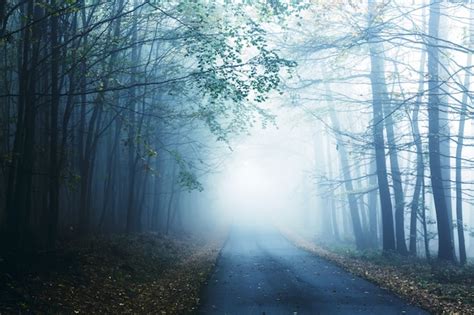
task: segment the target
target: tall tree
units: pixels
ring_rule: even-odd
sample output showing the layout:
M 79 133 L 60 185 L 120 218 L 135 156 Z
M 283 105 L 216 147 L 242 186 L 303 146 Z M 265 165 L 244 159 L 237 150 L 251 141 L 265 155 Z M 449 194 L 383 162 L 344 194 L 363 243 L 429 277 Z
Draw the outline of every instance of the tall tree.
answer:
M 429 162 L 431 177 L 431 182 L 436 212 L 438 232 L 438 258 L 442 260 L 454 261 L 454 254 L 452 249 L 451 226 L 448 213 L 446 190 L 444 184 L 441 159 L 440 142 L 440 118 L 441 104 L 439 96 L 440 94 L 439 62 L 440 64 L 438 38 L 439 34 L 440 4 L 439 0 L 430 0 L 429 23 L 427 43 L 428 63 L 428 84 L 429 96 L 428 100 L 429 146 Z
M 410 233 L 409 252 L 414 255 L 416 255 L 417 246 L 417 221 L 420 210 L 424 212 L 426 209 L 420 209 L 420 199 L 422 192 L 422 181 L 424 181 L 424 175 L 425 165 L 423 151 L 423 145 L 419 125 L 419 113 L 423 97 L 424 85 L 424 72 L 426 60 L 426 50 L 422 48 L 419 69 L 419 80 L 418 93 L 415 102 L 411 122 L 412 133 L 416 151 L 416 159 L 415 182 L 413 195 L 410 207 L 411 210 L 410 215 Z
M 370 36 L 368 40 L 369 44 L 371 70 L 370 77 L 372 91 L 373 137 L 377 170 L 377 174 L 382 216 L 382 230 L 383 250 L 388 251 L 396 249 L 391 198 L 388 181 L 385 154 L 384 125 L 384 113 L 383 109 L 384 103 L 384 94 L 385 84 L 383 64 L 383 51 L 381 46 L 377 44 L 377 31 L 374 25 L 376 17 L 376 4 L 374 0 L 369 0 L 369 23 L 368 28 Z
M 470 87 L 472 60 L 472 52 L 467 52 L 466 68 L 463 87 L 464 91 L 462 99 L 457 137 L 457 141 L 455 161 L 456 198 L 456 224 L 457 228 L 459 252 L 460 264 L 462 265 L 466 264 L 467 259 L 464 232 L 463 207 L 462 166 L 462 154 L 464 142 L 464 136 L 465 124 L 467 116 L 468 106 L 468 96 Z M 474 7 L 472 2 L 469 7 L 470 11 L 468 45 L 472 50 L 474 47 Z
M 357 202 L 357 199 L 354 193 L 353 180 L 350 167 L 346 145 L 343 140 L 341 134 L 341 129 L 339 121 L 333 107 L 334 105 L 331 96 L 331 92 L 329 84 L 325 83 L 325 90 L 331 123 L 334 130 L 335 131 L 336 141 L 339 153 L 339 157 L 341 172 L 343 176 L 345 191 L 347 195 L 350 214 L 357 248 L 362 249 L 366 247 L 367 243 L 364 231 L 363 232 L 359 209 Z

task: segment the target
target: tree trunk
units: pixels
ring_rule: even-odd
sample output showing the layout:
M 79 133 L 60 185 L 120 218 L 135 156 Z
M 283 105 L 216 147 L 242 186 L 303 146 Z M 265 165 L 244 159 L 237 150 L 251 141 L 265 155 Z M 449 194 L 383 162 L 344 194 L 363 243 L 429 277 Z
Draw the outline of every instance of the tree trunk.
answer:
M 332 183 L 329 185 L 328 196 L 329 206 L 329 210 L 331 214 L 331 223 L 332 227 L 333 237 L 338 241 L 340 240 L 338 223 L 337 216 L 336 205 L 335 203 L 334 186 Z M 326 153 L 327 161 L 328 177 L 329 179 L 333 178 L 333 164 L 331 160 L 331 156 L 329 148 L 330 143 L 329 142 L 329 137 L 328 139 L 326 149 L 327 155 Z
M 452 74 L 448 70 L 450 61 L 449 50 L 443 47 L 437 47 L 439 51 L 438 57 L 439 61 L 438 68 L 439 86 L 438 84 L 439 98 L 439 138 L 441 171 L 447 211 L 450 229 L 451 250 L 455 259 L 454 233 L 453 226 L 453 208 L 451 182 L 451 150 L 450 146 L 451 142 L 450 119 L 448 114 L 450 109 L 449 106 L 450 91 L 449 93 L 450 86 L 449 81 Z M 441 0 L 440 5 L 440 13 L 438 30 L 438 34 L 437 38 L 441 39 L 443 43 L 450 40 L 447 17 L 448 11 L 445 10 L 446 5 Z
M 353 192 L 354 192 L 350 167 L 347 155 L 346 146 L 340 134 L 340 127 L 338 118 L 334 110 L 333 105 L 330 88 L 326 82 L 325 90 L 331 123 L 335 132 L 336 141 L 339 153 L 340 164 L 344 182 L 344 187 L 347 195 L 353 230 L 357 248 L 362 249 L 366 248 L 367 244 L 362 228 L 360 216 L 356 198 Z
M 36 107 L 35 93 L 37 85 L 37 67 L 40 51 L 43 24 L 41 20 L 43 15 L 43 9 L 36 5 L 34 1 L 30 0 L 26 2 L 26 16 L 25 25 L 31 24 L 31 27 L 26 27 L 22 34 L 21 62 L 18 104 L 19 108 L 14 142 L 12 168 L 10 171 L 7 196 L 6 224 L 8 237 L 10 241 L 7 245 L 12 250 L 25 250 L 30 240 L 29 222 L 32 199 L 32 187 L 33 167 L 35 159 L 34 150 L 35 145 Z
M 385 86 L 385 79 L 381 85 L 384 90 L 383 93 L 385 101 L 384 115 L 387 138 L 388 149 L 389 153 L 391 173 L 393 185 L 395 204 L 395 224 L 396 232 L 395 230 L 397 252 L 403 255 L 408 253 L 406 245 L 405 236 L 404 211 L 405 205 L 401 174 L 398 159 L 398 155 L 395 140 L 394 124 L 392 116 L 392 107 L 387 97 L 386 84 Z M 383 59 L 380 61 L 382 69 L 381 77 L 385 78 L 384 72 L 384 64 Z
M 383 107 L 385 83 L 382 54 L 383 52 L 379 44 L 373 43 L 369 43 L 371 67 L 370 77 L 372 89 L 373 134 L 377 172 L 382 219 L 382 227 L 383 251 L 393 251 L 396 249 L 395 244 L 394 225 L 393 221 L 392 204 L 387 175 L 387 169 L 385 155 L 385 143 L 383 131 L 384 127 L 384 120 Z M 369 0 L 369 27 L 373 23 L 376 4 L 374 0 Z M 375 35 L 371 40 L 378 41 Z
M 369 229 L 369 243 L 372 248 L 376 248 L 378 243 L 378 239 L 377 226 L 378 225 L 377 218 L 377 203 L 378 199 L 377 190 L 372 190 L 374 191 L 369 192 L 368 199 L 368 207 Z M 371 156 L 370 161 L 369 171 L 368 184 L 369 188 L 373 189 L 372 188 L 377 186 L 376 165 L 375 160 Z
M 426 57 L 426 51 L 424 48 L 421 52 L 419 71 L 419 81 L 418 94 L 415 103 L 415 109 L 414 107 L 411 123 L 413 139 L 416 151 L 416 177 L 412 201 L 410 207 L 410 240 L 409 251 L 411 255 L 416 255 L 417 249 L 417 226 L 418 214 L 420 210 L 420 197 L 422 187 L 422 183 L 424 175 L 424 164 L 422 140 L 419 128 L 419 113 L 421 105 L 424 88 L 425 67 Z M 423 213 L 426 210 L 422 209 Z
M 176 163 L 173 163 L 173 166 L 172 173 L 169 179 L 170 181 L 170 195 L 168 200 L 167 211 L 167 216 L 165 232 L 168 236 L 171 225 L 172 210 L 172 206 L 175 190 L 175 180 L 177 167 Z
M 429 128 L 429 154 L 431 181 L 436 212 L 438 233 L 438 258 L 441 260 L 454 261 L 454 257 L 452 249 L 451 226 L 449 219 L 445 190 L 442 173 L 442 168 L 440 146 L 440 120 L 439 77 L 438 73 L 439 67 L 439 58 L 438 35 L 440 12 L 440 4 L 438 0 L 431 0 L 430 5 L 429 30 L 428 47 L 427 45 L 428 55 L 428 70 L 429 78 L 428 82 L 429 96 L 428 118 Z
M 456 169 L 455 167 L 456 175 L 456 211 L 458 240 L 460 263 L 462 265 L 466 264 L 467 259 L 464 233 L 463 210 L 462 178 L 462 155 L 464 136 L 464 130 L 467 113 L 468 100 L 470 85 L 470 77 L 472 62 L 472 54 L 467 52 L 467 57 L 466 72 L 464 80 L 464 91 L 462 99 L 457 141 L 456 154 Z M 474 46 L 474 8 L 471 2 L 470 7 L 469 43 L 471 50 Z
M 52 14 L 50 18 L 50 25 L 51 33 L 50 37 L 51 53 L 51 94 L 50 127 L 50 165 L 49 174 L 50 178 L 49 191 L 49 212 L 47 218 L 48 225 L 47 234 L 47 243 L 49 248 L 54 248 L 55 242 L 57 236 L 59 205 L 59 186 L 60 168 L 58 154 L 58 132 L 59 104 L 60 101 L 58 75 L 59 77 L 59 66 L 60 50 L 58 40 L 58 18 L 57 14 Z M 51 0 L 50 4 L 52 9 L 56 9 L 56 0 Z
M 425 199 L 426 195 L 425 182 L 424 175 L 423 173 L 422 182 L 422 190 L 421 194 L 422 202 L 422 221 L 423 227 L 424 239 L 425 255 L 427 260 L 431 259 L 429 247 L 429 240 L 427 227 Z

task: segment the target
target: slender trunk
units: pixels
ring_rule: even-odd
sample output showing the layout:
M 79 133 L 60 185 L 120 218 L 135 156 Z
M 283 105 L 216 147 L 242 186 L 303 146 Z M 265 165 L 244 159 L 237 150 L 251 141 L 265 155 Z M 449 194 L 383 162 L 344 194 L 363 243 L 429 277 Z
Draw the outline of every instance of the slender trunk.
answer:
M 26 2 L 26 14 L 27 18 L 25 22 L 33 24 L 31 28 L 26 28 L 23 34 L 22 63 L 20 74 L 19 99 L 19 114 L 17 119 L 17 123 L 14 144 L 14 152 L 16 155 L 12 164 L 12 173 L 8 183 L 12 185 L 9 189 L 7 200 L 7 226 L 9 237 L 12 240 L 9 245 L 13 250 L 24 249 L 28 244 L 30 239 L 29 230 L 29 223 L 32 198 L 32 187 L 33 167 L 35 159 L 34 149 L 35 145 L 36 108 L 35 92 L 37 87 L 37 69 L 40 50 L 40 44 L 43 31 L 43 22 L 39 22 L 43 15 L 43 9 L 30 0 Z
M 175 189 L 175 180 L 177 167 L 175 162 L 173 165 L 172 173 L 170 177 L 170 194 L 167 207 L 167 216 L 165 232 L 168 236 L 171 225 L 172 207 Z
M 406 245 L 405 235 L 404 212 L 405 205 L 400 168 L 399 166 L 397 149 L 395 141 L 395 137 L 394 124 L 392 116 L 392 107 L 387 99 L 386 99 L 384 113 L 385 124 L 390 162 L 391 175 L 393 184 L 393 188 L 395 203 L 395 230 L 397 252 L 403 255 L 408 253 Z M 385 96 L 388 94 L 384 90 L 383 95 Z M 384 67 L 382 59 L 381 61 L 381 66 Z M 383 68 L 380 70 L 384 71 Z
M 336 203 L 335 205 L 334 185 L 331 183 L 329 186 L 328 196 L 329 200 L 329 205 L 330 209 L 329 210 L 331 213 L 331 223 L 332 227 L 333 235 L 336 240 L 340 240 L 338 222 L 337 218 Z M 326 150 L 327 154 L 327 161 L 328 177 L 329 179 L 333 178 L 333 164 L 331 160 L 331 155 L 329 149 L 329 139 L 328 137 Z
M 105 74 L 101 81 L 102 86 L 101 90 L 95 98 L 93 110 L 88 126 L 86 138 L 83 149 L 84 153 L 81 159 L 81 185 L 80 196 L 79 219 L 79 229 L 81 234 L 85 234 L 89 233 L 91 228 L 90 207 L 90 203 L 92 192 L 92 176 L 93 178 L 98 139 L 100 136 L 100 127 L 102 122 L 103 108 L 105 100 L 105 92 L 110 84 L 110 78 L 118 53 L 114 51 L 118 45 L 116 38 L 119 38 L 121 27 L 121 18 L 119 17 L 114 22 L 114 26 L 109 36 L 111 40 L 111 54 L 109 59 L 103 70 Z M 123 10 L 123 0 L 119 0 L 117 4 L 115 13 L 118 14 Z M 85 23 L 85 13 L 83 13 L 83 23 Z M 83 98 L 83 104 L 85 104 L 85 98 Z
M 94 153 L 95 151 L 93 145 L 95 143 L 94 138 L 100 114 L 100 100 L 97 100 L 89 123 L 85 144 L 84 153 L 81 165 L 81 176 L 80 199 L 79 226 L 79 230 L 82 235 L 89 233 L 90 229 L 90 189 L 91 181 L 92 181 Z
M 425 255 L 427 260 L 431 259 L 429 247 L 429 240 L 427 228 L 426 213 L 425 199 L 426 195 L 425 184 L 424 174 L 423 172 L 422 183 L 422 191 L 421 195 L 422 199 L 422 219 L 424 238 Z M 423 171 L 424 173 L 424 169 L 423 167 Z
M 383 63 L 381 45 L 376 43 L 378 39 L 373 34 L 375 43 L 369 43 L 371 67 L 371 72 L 370 77 L 372 89 L 373 136 L 375 150 L 375 154 L 380 201 L 381 206 L 383 251 L 393 251 L 396 249 L 392 208 L 392 204 L 388 181 L 385 154 L 385 143 L 383 130 L 384 128 L 384 116 L 383 112 L 384 100 L 385 78 L 384 79 Z M 369 0 L 369 25 L 375 20 L 374 12 L 376 4 L 374 0 Z
M 366 194 L 362 193 L 357 196 L 359 211 L 360 216 L 361 220 L 361 226 L 363 231 L 367 231 L 368 230 L 368 226 L 365 200 L 365 195 Z M 361 161 L 357 160 L 354 163 L 354 172 L 355 176 L 358 180 L 356 181 L 356 185 L 362 187 L 363 185 L 362 180 L 362 176 L 360 168 L 360 162 Z
M 453 227 L 453 208 L 451 182 L 451 142 L 450 119 L 448 115 L 449 111 L 450 85 L 449 81 L 452 74 L 448 71 L 450 61 L 449 52 L 445 47 L 436 47 L 439 51 L 438 56 L 438 79 L 439 121 L 439 147 L 441 171 L 447 211 L 452 254 L 455 260 L 454 232 Z M 438 31 L 438 38 L 443 41 L 450 40 L 448 20 L 446 8 L 446 4 L 440 1 L 440 11 Z
M 325 90 L 329 111 L 330 119 L 335 133 L 337 145 L 338 147 L 340 164 L 344 182 L 345 191 L 347 195 L 353 230 L 357 248 L 360 249 L 364 249 L 367 245 L 364 233 L 363 233 L 359 210 L 357 203 L 357 199 L 354 194 L 354 190 L 352 181 L 352 177 L 346 149 L 346 145 L 343 140 L 340 133 L 340 127 L 338 118 L 334 110 L 332 101 L 330 87 L 326 82 Z
M 369 235 L 370 245 L 372 248 L 376 248 L 378 243 L 377 222 L 377 202 L 378 196 L 376 190 L 372 190 L 374 191 L 369 192 L 368 198 L 369 228 Z M 375 159 L 371 158 L 369 170 L 368 185 L 371 189 L 377 186 L 376 167 Z
M 405 205 L 401 174 L 398 159 L 398 151 L 395 138 L 395 124 L 393 118 L 393 107 L 389 98 L 387 88 L 385 77 L 385 72 L 384 49 L 382 43 L 369 43 L 371 50 L 371 60 L 373 60 L 373 65 L 374 71 L 371 76 L 372 82 L 377 81 L 376 93 L 382 93 L 377 97 L 381 97 L 384 124 L 386 133 L 387 143 L 390 162 L 391 178 L 392 178 L 394 199 L 395 203 L 395 228 L 396 246 L 397 252 L 403 255 L 407 254 L 407 250 L 405 238 L 404 217 L 404 211 Z
M 161 180 L 161 176 L 157 175 L 160 173 L 160 158 L 156 158 L 155 165 L 155 172 L 158 174 L 155 174 L 154 179 L 153 199 L 152 216 L 151 214 L 152 220 L 151 218 L 152 229 L 158 231 L 159 227 L 160 202 L 161 200 L 160 195 L 161 197 L 161 187 L 162 189 Z
M 456 162 L 456 206 L 457 228 L 460 263 L 462 265 L 466 264 L 467 257 L 466 256 L 466 250 L 464 233 L 463 210 L 462 181 L 462 155 L 464 136 L 464 130 L 467 113 L 467 109 L 468 95 L 470 87 L 470 77 L 472 62 L 472 54 L 467 52 L 467 57 L 466 72 L 464 80 L 464 91 L 462 99 L 460 118 L 458 132 L 455 164 Z M 474 14 L 473 12 L 474 8 L 471 2 L 470 10 L 469 44 L 471 48 L 474 46 Z
M 438 0 L 431 0 L 430 7 L 429 30 L 428 47 L 427 45 L 428 55 L 428 70 L 429 78 L 428 82 L 429 96 L 428 119 L 429 127 L 429 159 L 431 178 L 431 182 L 436 212 L 438 233 L 438 258 L 441 260 L 454 261 L 454 257 L 452 249 L 451 226 L 449 219 L 445 189 L 443 182 L 440 146 L 440 122 L 439 75 L 438 76 L 439 62 L 438 33 L 440 13 L 440 4 Z
M 412 133 L 416 151 L 416 177 L 412 201 L 410 207 L 410 240 L 409 251 L 411 255 L 416 255 L 417 249 L 417 226 L 418 214 L 420 211 L 420 196 L 422 188 L 422 184 L 424 173 L 424 162 L 422 140 L 419 128 L 419 113 L 421 105 L 424 88 L 424 84 L 426 56 L 426 51 L 424 48 L 421 53 L 419 72 L 419 81 L 418 94 L 416 99 L 411 122 Z M 425 209 L 421 209 L 424 214 Z
M 54 247 L 57 234 L 58 224 L 59 202 L 59 181 L 60 171 L 58 153 L 58 129 L 59 107 L 60 98 L 59 95 L 59 84 L 58 80 L 59 72 L 59 62 L 60 52 L 58 38 L 58 18 L 57 14 L 52 14 L 50 18 L 50 24 L 51 34 L 50 38 L 51 52 L 51 92 L 50 129 L 50 168 L 49 172 L 50 177 L 49 194 L 49 205 L 47 237 L 47 243 L 50 248 Z M 55 8 L 56 0 L 51 0 L 50 4 L 52 8 Z
M 81 102 L 80 105 L 80 115 L 78 127 L 78 144 L 79 148 L 78 153 L 78 165 L 80 173 L 80 185 L 79 208 L 78 210 L 79 214 L 79 233 L 86 233 L 88 222 L 88 215 L 86 207 L 87 176 L 89 167 L 86 158 L 85 146 L 86 128 L 86 110 L 87 102 L 86 89 L 87 85 L 86 76 L 82 75 L 80 79 Z M 82 9 L 81 12 L 81 16 L 82 28 L 86 27 L 87 24 L 85 0 L 83 0 L 81 4 Z M 87 67 L 86 58 L 82 58 L 80 69 L 81 73 L 87 73 Z M 83 45 L 88 45 L 88 37 L 87 34 L 82 38 Z
M 25 127 L 26 99 L 26 93 L 28 89 L 28 85 L 30 80 L 29 75 L 31 31 L 26 27 L 21 35 L 22 41 L 18 48 L 19 62 L 19 78 L 17 116 L 15 127 L 15 133 L 13 143 L 11 167 L 8 175 L 6 199 L 6 231 L 7 235 L 2 239 L 10 238 L 13 242 L 5 242 L 7 246 L 14 250 L 20 246 L 18 237 L 20 233 L 20 213 L 17 208 L 16 203 L 17 183 L 19 178 L 21 161 L 23 156 L 23 147 L 26 129 Z M 34 8 L 33 1 L 28 1 L 26 5 L 20 7 L 20 12 L 26 16 L 24 25 L 28 25 L 33 19 L 33 10 Z
M 130 180 L 129 185 L 127 215 L 127 232 L 136 232 L 140 230 L 141 212 L 138 206 L 137 201 L 139 187 L 136 187 L 136 183 L 140 182 L 137 178 L 137 165 L 139 160 L 138 149 L 139 144 L 138 141 L 139 134 L 137 134 L 137 130 L 138 126 L 135 115 L 135 110 L 137 99 L 136 94 L 136 88 L 132 88 L 130 91 L 129 105 L 130 109 L 128 117 L 129 122 L 128 133 L 128 140 L 129 178 Z M 138 34 L 137 25 L 135 21 L 132 27 L 132 42 L 137 44 Z M 137 45 L 134 45 L 132 49 L 132 62 L 138 64 L 138 58 L 139 54 Z M 133 68 L 131 78 L 132 84 L 136 82 L 137 70 Z M 134 1 L 135 5 L 138 2 Z
M 106 178 L 104 186 L 104 198 L 103 203 L 102 212 L 99 223 L 99 230 L 102 230 L 104 227 L 106 222 L 108 222 L 112 219 L 109 215 L 113 210 L 112 206 L 112 202 L 115 197 L 115 172 L 117 172 L 117 163 L 119 156 L 119 151 L 118 149 L 120 141 L 121 122 L 118 120 L 115 125 L 115 129 L 112 137 L 112 132 L 110 135 L 111 139 L 109 141 L 110 149 L 107 151 L 110 152 L 108 159 L 111 162 L 107 164 L 106 173 Z

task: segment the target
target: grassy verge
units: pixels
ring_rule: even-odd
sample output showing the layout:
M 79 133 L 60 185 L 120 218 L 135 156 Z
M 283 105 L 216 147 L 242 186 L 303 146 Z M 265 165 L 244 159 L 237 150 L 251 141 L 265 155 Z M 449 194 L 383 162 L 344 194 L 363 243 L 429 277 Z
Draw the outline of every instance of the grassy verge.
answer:
M 178 238 L 171 238 L 156 234 L 142 234 L 130 236 L 122 235 L 95 238 L 66 244 L 55 252 L 37 253 L 17 259 L 13 267 L 6 258 L 0 258 L 0 314 L 34 313 L 39 314 L 63 313 L 72 314 L 89 314 L 93 313 L 126 314 L 148 313 L 161 314 L 179 314 L 192 312 L 199 303 L 199 291 L 212 269 L 223 242 L 223 237 L 210 237 L 182 236 Z
M 359 252 L 352 250 L 323 246 L 315 243 L 288 229 L 280 228 L 283 234 L 292 242 L 301 248 L 333 262 L 348 271 L 371 281 L 384 288 L 388 289 L 411 303 L 437 314 L 474 314 L 474 269 L 472 265 L 464 267 L 436 263 L 430 264 L 423 260 L 412 257 L 401 256 L 394 254 L 384 255 L 380 252 Z

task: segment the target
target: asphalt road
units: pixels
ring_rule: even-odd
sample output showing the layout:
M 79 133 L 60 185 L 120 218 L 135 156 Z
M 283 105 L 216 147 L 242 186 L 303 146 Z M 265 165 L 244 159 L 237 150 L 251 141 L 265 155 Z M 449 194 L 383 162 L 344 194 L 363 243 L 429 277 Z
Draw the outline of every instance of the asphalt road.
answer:
M 365 280 L 355 276 L 328 262 L 294 246 L 274 229 L 234 228 L 222 251 L 215 270 L 201 296 L 201 306 L 197 314 L 258 314 L 262 315 L 285 314 L 295 315 L 306 314 L 429 314 L 424 311 L 409 304 L 385 290 Z

